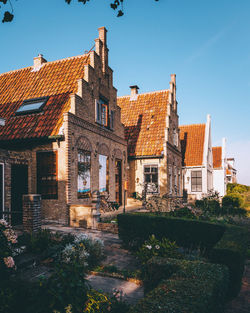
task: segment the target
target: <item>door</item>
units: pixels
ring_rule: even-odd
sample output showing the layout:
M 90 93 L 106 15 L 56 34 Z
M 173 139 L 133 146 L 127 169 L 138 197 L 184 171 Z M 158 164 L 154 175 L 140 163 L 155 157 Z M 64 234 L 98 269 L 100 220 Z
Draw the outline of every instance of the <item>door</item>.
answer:
M 116 198 L 116 202 L 122 205 L 122 161 L 120 160 L 116 160 L 115 165 L 116 165 L 115 170 L 115 186 Z
M 14 225 L 21 225 L 23 220 L 22 195 L 29 193 L 28 192 L 28 166 L 26 165 L 11 165 L 11 224 Z
M 4 218 L 3 217 L 4 203 L 4 166 L 1 162 L 0 167 L 0 219 Z

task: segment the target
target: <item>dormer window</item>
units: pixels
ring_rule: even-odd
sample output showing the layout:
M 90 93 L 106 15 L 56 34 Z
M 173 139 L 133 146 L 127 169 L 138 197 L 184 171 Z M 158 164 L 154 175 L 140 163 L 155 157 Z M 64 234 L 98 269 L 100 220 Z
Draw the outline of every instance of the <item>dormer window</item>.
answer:
M 35 113 L 41 112 L 43 108 L 48 100 L 48 97 L 41 97 L 43 98 L 38 98 L 34 99 L 24 100 L 22 104 L 16 112 L 15 114 L 18 115 L 22 115 L 26 114 Z

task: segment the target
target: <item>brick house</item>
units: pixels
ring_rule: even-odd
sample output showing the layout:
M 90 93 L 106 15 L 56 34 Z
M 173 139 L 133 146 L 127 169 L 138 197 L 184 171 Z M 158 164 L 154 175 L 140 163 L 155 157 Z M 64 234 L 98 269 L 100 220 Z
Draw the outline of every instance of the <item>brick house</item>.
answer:
M 179 140 L 179 118 L 177 112 L 176 89 L 176 74 L 171 75 L 170 89 L 140 94 L 138 92 L 138 86 L 131 86 L 131 94 L 128 96 L 118 97 L 118 104 L 121 109 L 121 118 L 122 122 L 125 126 L 125 136 L 128 143 L 128 160 L 129 166 L 128 175 L 129 179 L 128 196 L 132 197 L 135 193 L 142 194 L 146 182 L 147 184 L 147 193 L 160 195 L 167 194 L 174 196 L 182 196 L 181 169 L 181 148 Z
M 85 54 L 51 62 L 47 62 L 42 55 L 35 57 L 33 66 L 1 74 L 0 81 L 0 216 L 6 216 L 11 211 L 12 224 L 20 224 L 22 220 L 22 193 L 42 194 L 42 219 L 78 226 L 77 214 L 88 210 L 91 206 L 91 193 L 96 190 L 110 192 L 110 200 L 115 200 L 121 204 L 123 200 L 123 183 L 126 179 L 127 145 L 124 136 L 124 128 L 120 120 L 120 109 L 116 103 L 117 91 L 113 86 L 113 72 L 108 63 L 108 52 L 106 34 L 106 30 L 103 26 L 99 31 L 99 38 L 95 40 L 95 51 L 90 51 Z
M 188 199 L 191 200 L 199 199 L 203 196 L 207 195 L 209 191 L 213 189 L 213 157 L 212 153 L 211 132 L 211 119 L 209 114 L 207 118 L 206 124 L 196 124 L 180 126 L 180 137 L 182 154 L 183 186 L 188 196 Z

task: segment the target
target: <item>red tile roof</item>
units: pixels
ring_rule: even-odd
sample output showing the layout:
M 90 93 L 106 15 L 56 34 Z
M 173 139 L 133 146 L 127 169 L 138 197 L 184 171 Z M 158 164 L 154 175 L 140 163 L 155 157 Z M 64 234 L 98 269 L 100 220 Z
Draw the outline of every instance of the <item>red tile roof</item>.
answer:
M 128 141 L 128 152 L 129 156 L 161 156 L 162 154 L 165 135 L 166 122 L 168 98 L 168 90 L 162 90 L 162 91 L 140 94 L 138 94 L 137 100 L 130 101 L 130 96 L 120 97 L 118 99 L 118 104 L 121 108 L 121 120 L 125 127 L 125 136 Z
M 213 167 L 214 169 L 219 168 L 223 167 L 222 166 L 222 148 L 221 146 L 219 147 L 214 147 L 212 148 L 213 156 Z
M 88 55 L 83 55 L 51 62 L 44 63 L 39 70 L 33 72 L 33 67 L 24 68 L 6 73 L 0 74 L 0 117 L 6 120 L 5 126 L 0 126 L 0 140 L 4 140 L 47 137 L 56 134 L 62 121 L 62 114 L 69 109 L 70 102 L 69 95 L 77 91 L 77 80 L 84 77 L 84 66 L 89 63 L 89 59 Z M 46 96 L 50 97 L 44 108 L 42 113 L 15 116 L 15 112 L 21 105 L 24 100 L 36 98 Z
M 203 163 L 203 155 L 205 136 L 205 129 L 206 125 L 204 124 L 191 124 L 193 125 L 188 125 L 180 126 L 180 137 L 182 153 L 183 162 L 183 166 L 201 166 Z

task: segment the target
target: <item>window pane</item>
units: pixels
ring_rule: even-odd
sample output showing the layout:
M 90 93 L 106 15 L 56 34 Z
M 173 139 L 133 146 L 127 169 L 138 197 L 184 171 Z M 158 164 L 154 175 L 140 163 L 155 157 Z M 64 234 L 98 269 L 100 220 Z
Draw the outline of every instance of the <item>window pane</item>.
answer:
M 16 114 L 21 114 L 28 113 L 32 111 L 37 112 L 35 111 L 40 111 L 43 106 L 46 102 L 48 98 L 46 97 L 47 98 L 42 98 L 31 100 L 25 100 L 16 112 Z
M 79 150 L 78 153 L 78 198 L 85 198 L 90 197 L 90 193 L 91 189 L 90 185 L 91 181 L 90 180 L 91 160 L 91 156 L 90 152 Z
M 145 173 L 149 173 L 150 171 L 150 167 L 144 167 L 144 171 Z
M 157 173 L 158 172 L 158 168 L 156 167 L 151 167 L 151 172 L 153 173 Z
M 151 179 L 150 174 L 145 174 L 144 179 L 146 183 L 152 182 L 151 181 Z
M 108 167 L 108 157 L 103 155 L 99 155 L 99 191 L 102 192 L 108 191 L 107 185 Z
M 152 174 L 152 182 L 154 183 L 158 183 L 158 174 Z

